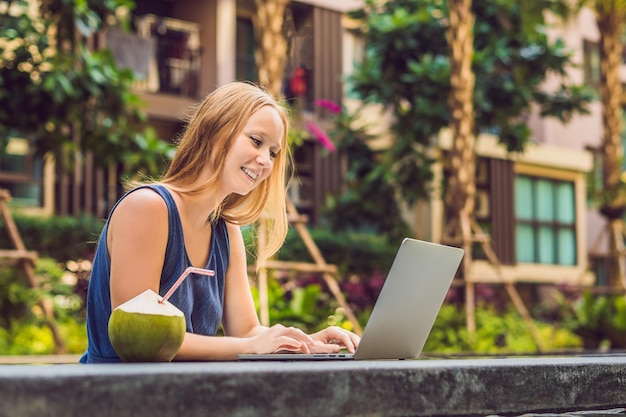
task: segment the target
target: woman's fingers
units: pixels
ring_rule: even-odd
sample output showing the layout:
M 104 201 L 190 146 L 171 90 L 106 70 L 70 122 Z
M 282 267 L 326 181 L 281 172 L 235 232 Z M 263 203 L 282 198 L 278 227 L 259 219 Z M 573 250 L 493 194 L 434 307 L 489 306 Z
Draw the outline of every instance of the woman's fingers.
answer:
M 272 352 L 282 351 L 295 352 L 308 352 L 309 350 L 307 345 L 297 340 L 286 336 L 282 336 L 275 339 L 273 344 L 274 348 Z
M 348 332 L 348 336 L 349 336 L 351 342 L 354 349 L 355 351 L 358 346 L 360 342 L 361 338 L 357 334 L 350 332 Z
M 258 353 L 268 353 L 280 351 L 286 351 L 302 353 L 310 353 L 309 346 L 315 344 L 315 340 L 301 330 L 294 327 L 288 327 L 278 324 L 271 327 L 266 331 L 255 337 L 256 341 L 254 350 Z
M 342 348 L 342 346 L 338 344 L 332 343 L 317 342 L 314 346 L 310 346 L 310 351 L 313 353 L 339 353 Z
M 354 353 L 360 341 L 360 337 L 358 335 L 336 326 L 331 326 L 313 335 L 317 341 L 326 344 L 344 346 L 349 352 Z
M 255 350 L 259 353 L 277 352 L 281 351 L 299 353 L 334 353 L 339 352 L 343 346 L 350 352 L 354 353 L 360 341 L 360 337 L 351 332 L 336 326 L 332 326 L 325 329 L 310 336 L 298 328 L 292 327 L 286 327 L 280 324 L 271 327 L 266 331 L 255 337 L 258 341 Z
M 282 325 L 278 324 L 271 327 L 270 329 L 276 332 L 277 334 L 287 336 L 293 338 L 302 342 L 302 343 L 307 345 L 315 343 L 314 339 L 299 329 L 294 327 L 286 327 Z

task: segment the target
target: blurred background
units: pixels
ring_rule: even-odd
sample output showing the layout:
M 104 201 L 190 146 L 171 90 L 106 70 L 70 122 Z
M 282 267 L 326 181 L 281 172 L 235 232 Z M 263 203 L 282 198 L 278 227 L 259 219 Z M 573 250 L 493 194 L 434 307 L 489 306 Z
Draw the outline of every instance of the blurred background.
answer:
M 95 243 L 105 220 L 128 179 L 157 178 L 173 155 L 175 142 L 195 104 L 218 86 L 236 79 L 258 82 L 283 99 L 291 114 L 290 138 L 295 161 L 289 191 L 291 233 L 275 260 L 259 269 L 250 256 L 250 278 L 263 324 L 288 323 L 310 332 L 333 323 L 360 332 L 365 324 L 403 236 L 463 247 L 467 252 L 425 347 L 427 355 L 547 354 L 557 352 L 614 351 L 626 348 L 626 262 L 624 248 L 625 180 L 623 154 L 623 126 L 626 1 L 398 0 L 65 0 L 0 1 L 0 353 L 7 362 L 17 355 L 81 354 L 86 347 L 84 300 Z M 251 228 L 243 229 L 252 254 L 257 243 Z

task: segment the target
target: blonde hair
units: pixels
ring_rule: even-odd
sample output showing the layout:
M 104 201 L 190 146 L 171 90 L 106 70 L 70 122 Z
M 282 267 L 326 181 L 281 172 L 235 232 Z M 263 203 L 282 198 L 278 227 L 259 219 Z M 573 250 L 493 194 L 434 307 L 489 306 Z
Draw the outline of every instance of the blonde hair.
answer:
M 222 179 L 224 163 L 228 153 L 250 117 L 263 106 L 270 106 L 277 111 L 284 125 L 281 147 L 274 160 L 274 165 L 270 175 L 247 195 L 230 194 L 211 215 L 211 222 L 221 217 L 228 222 L 243 226 L 258 222 L 256 233 L 264 239 L 257 247 L 257 265 L 261 264 L 280 249 L 285 240 L 288 229 L 286 205 L 287 176 L 292 160 L 287 138 L 289 124 L 286 109 L 266 90 L 261 86 L 246 82 L 232 82 L 216 89 L 203 100 L 189 119 L 186 127 L 179 139 L 177 151 L 174 157 L 160 182 L 178 192 L 190 195 L 207 192 L 216 191 Z M 193 185 L 208 164 L 211 164 L 211 176 L 200 187 Z

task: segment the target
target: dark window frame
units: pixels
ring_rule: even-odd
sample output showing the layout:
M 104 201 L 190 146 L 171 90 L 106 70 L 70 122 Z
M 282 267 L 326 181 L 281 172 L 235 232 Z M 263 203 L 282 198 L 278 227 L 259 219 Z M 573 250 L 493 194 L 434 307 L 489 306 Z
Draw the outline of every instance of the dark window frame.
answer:
M 569 184 L 572 189 L 572 196 L 573 200 L 569 203 L 573 205 L 573 218 L 571 222 L 564 222 L 559 220 L 558 211 L 560 201 L 556 193 L 552 193 L 553 203 L 553 207 L 552 220 L 543 220 L 538 218 L 539 213 L 536 212 L 536 205 L 533 204 L 532 211 L 532 215 L 530 219 L 521 219 L 515 211 L 515 239 L 517 243 L 517 230 L 520 225 L 528 226 L 532 229 L 533 247 L 532 259 L 522 261 L 518 259 L 519 254 L 516 247 L 516 256 L 517 262 L 555 265 L 572 266 L 577 265 L 578 261 L 578 254 L 576 249 L 578 244 L 577 227 L 577 219 L 575 183 L 571 181 L 525 174 L 517 174 L 515 177 L 515 185 L 520 177 L 526 178 L 530 180 L 532 189 L 531 191 L 533 200 L 538 198 L 538 192 L 536 188 L 540 181 L 546 181 L 551 184 L 553 189 L 556 185 Z M 571 230 L 574 239 L 573 246 L 574 250 L 573 255 L 574 257 L 572 262 L 566 262 L 560 258 L 558 232 L 564 230 Z M 552 232 L 552 245 L 554 245 L 554 262 L 548 263 L 541 260 L 541 250 L 539 238 L 540 229 L 548 227 Z M 514 205 L 517 209 L 517 200 Z
M 237 80 L 244 81 L 250 81 L 254 82 L 258 81 L 258 74 L 255 57 L 255 39 L 253 22 L 250 17 L 237 16 L 236 21 L 236 51 L 235 76 Z
M 12 197 L 11 205 L 25 207 L 44 208 L 44 169 L 45 163 L 44 158 L 35 154 L 33 146 L 28 138 L 18 137 L 13 137 L 9 139 L 8 144 L 0 161 L 0 188 L 8 190 Z M 11 141 L 26 141 L 28 148 L 27 152 L 11 154 Z M 23 187 L 35 187 L 35 197 L 30 197 L 23 192 L 27 190 Z M 11 162 L 17 164 L 12 167 Z
M 584 82 L 589 86 L 596 88 L 599 86 L 600 80 L 600 56 L 599 43 L 587 39 L 583 39 L 583 62 Z

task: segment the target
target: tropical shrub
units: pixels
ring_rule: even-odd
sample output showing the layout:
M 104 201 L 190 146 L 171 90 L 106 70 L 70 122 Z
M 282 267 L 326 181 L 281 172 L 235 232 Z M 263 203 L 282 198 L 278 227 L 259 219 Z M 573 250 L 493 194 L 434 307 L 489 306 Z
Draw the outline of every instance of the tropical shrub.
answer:
M 590 291 L 586 291 L 572 296 L 562 295 L 560 307 L 563 315 L 564 327 L 581 337 L 585 348 L 590 349 L 608 348 L 613 349 L 626 349 L 626 300 L 623 294 L 613 295 L 594 294 Z
M 95 250 L 95 245 L 105 222 L 89 215 L 69 216 L 52 216 L 48 217 L 25 215 L 16 212 L 13 216 L 16 226 L 19 231 L 25 246 L 29 250 L 37 251 L 40 257 L 49 257 L 61 262 L 65 262 L 69 260 L 91 259 Z M 9 238 L 7 230 L 0 216 L 0 249 L 14 249 Z
M 65 350 L 69 353 L 82 353 L 86 347 L 86 332 L 82 299 L 75 293 L 76 277 L 53 259 L 43 258 L 36 262 L 35 273 L 40 285 L 37 290 L 29 288 L 22 269 L 16 266 L 5 266 L 0 269 L 0 302 L 0 355 L 31 354 L 48 354 L 55 353 L 57 349 L 50 329 L 39 305 L 40 300 L 50 302 L 53 307 L 55 323 L 63 341 Z

